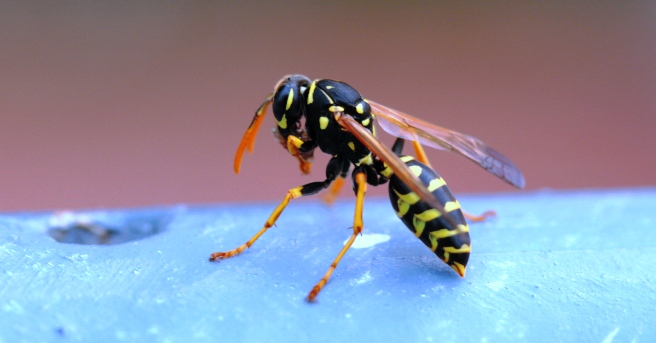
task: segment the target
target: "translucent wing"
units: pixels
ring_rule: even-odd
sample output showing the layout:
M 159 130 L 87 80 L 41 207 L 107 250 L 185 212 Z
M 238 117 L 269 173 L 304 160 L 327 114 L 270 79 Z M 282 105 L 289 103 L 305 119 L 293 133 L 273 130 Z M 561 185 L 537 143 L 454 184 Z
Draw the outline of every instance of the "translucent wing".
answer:
M 423 144 L 434 148 L 458 153 L 470 159 L 491 173 L 516 187 L 521 188 L 525 187 L 525 179 L 521 172 L 510 160 L 475 137 L 463 134 L 426 122 L 367 99 L 380 126 L 387 132 L 395 136 L 411 140 L 416 140 Z
M 445 210 L 443 205 L 435 198 L 421 181 L 416 177 L 412 173 L 405 163 L 399 159 L 397 155 L 375 138 L 373 134 L 348 114 L 341 113 L 336 116 L 338 123 L 352 134 L 363 144 L 372 151 L 374 155 L 391 167 L 395 175 L 425 202 L 444 215 L 444 217 L 451 225 L 456 226 L 455 222 Z

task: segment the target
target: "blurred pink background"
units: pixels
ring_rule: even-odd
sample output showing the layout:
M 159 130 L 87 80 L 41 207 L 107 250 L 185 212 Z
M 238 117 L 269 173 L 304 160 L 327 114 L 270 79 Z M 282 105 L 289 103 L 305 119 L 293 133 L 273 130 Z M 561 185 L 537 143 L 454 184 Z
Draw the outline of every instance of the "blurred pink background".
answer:
M 99 1 L 66 3 L 16 1 L 0 5 L 0 211 L 136 206 L 179 203 L 245 202 L 281 199 L 288 188 L 324 178 L 325 157 L 317 159 L 312 176 L 300 176 L 296 162 L 272 140 L 273 116 L 269 114 L 252 155 L 245 155 L 240 176 L 232 172 L 233 153 L 254 112 L 283 74 L 302 73 L 312 78 L 332 78 L 347 82 L 369 98 L 448 128 L 476 136 L 511 158 L 525 174 L 528 189 L 618 187 L 656 185 L 656 2 L 502 2 L 439 3 L 414 1 L 402 3 L 307 2 L 278 4 L 251 2 L 216 4 L 197 2 L 191 4 Z M 432 150 L 429 155 L 435 168 L 457 193 L 513 191 L 509 186 L 462 157 Z M 368 193 L 385 196 L 385 186 Z M 341 196 L 352 197 L 352 192 L 346 188 Z

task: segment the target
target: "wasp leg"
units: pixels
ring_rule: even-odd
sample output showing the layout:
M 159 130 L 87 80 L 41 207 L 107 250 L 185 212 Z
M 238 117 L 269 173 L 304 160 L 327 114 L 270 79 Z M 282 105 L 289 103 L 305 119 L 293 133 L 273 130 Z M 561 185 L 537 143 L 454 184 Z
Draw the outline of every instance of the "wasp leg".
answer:
M 298 187 L 289 190 L 282 201 L 271 214 L 265 223 L 263 228 L 245 243 L 234 249 L 224 252 L 218 252 L 212 253 L 209 259 L 211 261 L 215 261 L 232 257 L 237 255 L 251 247 L 254 242 L 271 227 L 273 226 L 288 204 L 290 200 L 303 196 L 313 195 L 328 187 L 332 183 L 343 168 L 343 164 L 349 161 L 339 156 L 335 156 L 329 162 L 326 171 L 326 179 L 322 182 L 314 182 Z
M 327 194 L 322 200 L 327 204 L 331 204 L 335 201 L 345 182 L 350 167 L 350 163 L 345 163 L 343 168 L 340 174 L 340 177 L 336 179 L 332 186 L 330 188 Z
M 276 208 L 265 223 L 263 228 L 250 239 L 247 242 L 236 248 L 226 252 L 216 252 L 211 254 L 210 261 L 214 261 L 229 258 L 239 254 L 248 248 L 250 248 L 255 241 L 271 227 L 273 226 L 288 204 L 290 200 L 300 197 L 314 194 L 327 187 L 332 180 L 327 179 L 325 182 L 315 182 L 291 189 L 287 193 L 284 199 Z
M 339 193 L 345 182 L 345 178 L 339 177 L 341 178 L 336 179 L 334 183 L 333 183 L 325 197 L 323 199 L 324 203 L 328 204 L 332 204 L 336 199 Z
M 366 192 L 367 182 L 367 178 L 365 172 L 357 172 L 354 176 L 355 183 L 357 187 L 356 202 L 354 213 L 353 233 L 345 245 L 341 250 L 322 278 L 313 288 L 307 296 L 307 301 L 313 302 L 318 294 L 328 281 L 340 261 L 351 246 L 358 235 L 362 232 L 363 226 L 363 222 L 362 218 L 363 212 L 364 197 Z
M 432 169 L 433 169 L 421 145 L 418 141 L 414 140 L 412 143 L 415 151 L 416 157 L 417 160 Z
M 417 140 L 412 140 L 413 146 L 415 151 L 416 159 L 430 168 L 433 169 L 421 145 Z M 391 149 L 395 153 L 398 155 L 402 155 L 405 140 L 399 137 L 395 141 Z
M 302 153 L 310 151 L 317 147 L 317 143 L 313 141 L 307 141 L 305 142 L 299 138 L 290 134 L 287 138 L 286 144 L 288 151 L 292 156 L 296 157 L 299 162 L 299 166 L 301 171 L 305 174 L 309 174 L 311 167 L 311 161 L 305 159 Z
M 476 215 L 468 213 L 464 211 L 462 211 L 464 217 L 473 222 L 481 222 L 486 220 L 487 218 L 496 216 L 496 212 L 492 210 L 489 210 L 480 215 Z
M 245 243 L 236 248 L 226 252 L 216 252 L 211 254 L 210 261 L 214 261 L 229 258 L 239 254 L 248 248 L 250 248 L 255 241 L 271 227 L 273 226 L 288 204 L 290 200 L 303 196 L 314 194 L 327 186 L 328 179 L 326 182 L 314 182 L 306 185 L 290 189 L 281 203 L 276 208 L 265 223 L 263 228 Z
M 211 261 L 215 261 L 232 257 L 241 253 L 246 249 L 251 247 L 254 242 L 271 227 L 275 224 L 276 221 L 288 204 L 290 200 L 302 196 L 302 192 L 303 186 L 291 189 L 290 189 L 283 200 L 272 213 L 265 223 L 263 228 L 244 244 L 243 244 L 236 248 L 225 252 L 218 252 L 212 253 L 209 259 Z

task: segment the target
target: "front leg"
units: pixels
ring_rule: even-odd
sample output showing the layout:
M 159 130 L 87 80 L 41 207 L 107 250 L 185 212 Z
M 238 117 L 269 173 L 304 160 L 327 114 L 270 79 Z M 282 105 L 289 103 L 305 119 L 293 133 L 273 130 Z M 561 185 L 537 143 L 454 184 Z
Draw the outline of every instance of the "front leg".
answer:
M 349 162 L 345 159 L 338 156 L 331 159 L 327 166 L 326 173 L 326 180 L 319 182 L 313 182 L 289 190 L 282 201 L 271 214 L 260 231 L 259 231 L 250 239 L 245 243 L 234 249 L 224 252 L 218 252 L 212 253 L 209 259 L 211 261 L 215 261 L 232 257 L 237 255 L 251 247 L 254 242 L 271 227 L 273 226 L 288 204 L 290 200 L 303 196 L 313 195 L 328 187 L 335 179 L 339 174 L 343 167 L 343 163 Z
M 347 176 L 350 168 L 350 163 L 345 163 L 339 177 L 338 177 L 330 188 L 327 194 L 323 200 L 326 204 L 332 204 L 336 199 L 345 182 Z
M 312 151 L 317 147 L 317 143 L 313 141 L 304 141 L 297 137 L 289 134 L 286 141 L 286 145 L 287 149 L 290 154 L 298 159 L 300 166 L 301 171 L 305 174 L 309 174 L 311 166 Z

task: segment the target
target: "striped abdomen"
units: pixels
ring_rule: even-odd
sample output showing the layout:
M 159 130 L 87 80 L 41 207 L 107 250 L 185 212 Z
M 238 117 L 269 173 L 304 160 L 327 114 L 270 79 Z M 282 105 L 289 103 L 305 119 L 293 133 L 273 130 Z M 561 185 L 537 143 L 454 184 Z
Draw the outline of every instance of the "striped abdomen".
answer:
M 443 206 L 455 223 L 455 227 L 443 218 L 442 213 L 426 204 L 413 192 L 393 174 L 390 179 L 389 190 L 390 200 L 398 216 L 415 235 L 442 260 L 454 269 L 459 275 L 464 277 L 471 247 L 468 226 L 460 209 L 460 205 L 451 193 L 444 181 L 435 171 L 409 156 L 402 156 L 401 158 L 415 175 L 420 179 Z

